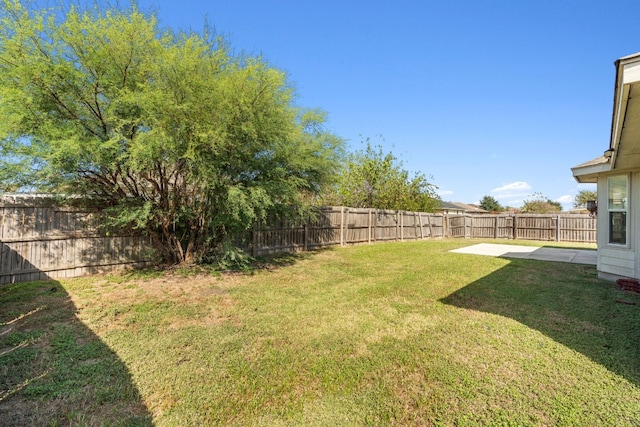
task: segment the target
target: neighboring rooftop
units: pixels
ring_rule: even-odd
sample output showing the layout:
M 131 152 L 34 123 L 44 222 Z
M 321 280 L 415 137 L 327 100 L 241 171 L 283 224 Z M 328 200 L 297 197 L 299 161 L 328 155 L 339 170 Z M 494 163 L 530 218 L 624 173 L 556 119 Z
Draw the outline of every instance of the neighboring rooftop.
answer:
M 441 205 L 441 210 L 445 213 L 489 213 L 485 210 L 476 205 L 470 204 L 466 204 L 458 202 L 445 202 L 443 201 Z

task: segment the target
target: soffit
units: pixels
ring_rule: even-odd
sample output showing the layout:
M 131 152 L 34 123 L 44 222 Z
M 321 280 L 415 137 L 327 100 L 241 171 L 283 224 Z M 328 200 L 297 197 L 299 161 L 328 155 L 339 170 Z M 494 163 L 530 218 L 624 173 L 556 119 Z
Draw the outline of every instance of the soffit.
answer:
M 613 170 L 619 170 L 636 169 L 640 168 L 640 83 L 636 82 L 626 85 L 624 93 L 626 99 L 622 99 L 623 104 L 618 112 L 624 115 L 619 119 L 622 121 L 617 140 L 612 141 L 614 149 Z

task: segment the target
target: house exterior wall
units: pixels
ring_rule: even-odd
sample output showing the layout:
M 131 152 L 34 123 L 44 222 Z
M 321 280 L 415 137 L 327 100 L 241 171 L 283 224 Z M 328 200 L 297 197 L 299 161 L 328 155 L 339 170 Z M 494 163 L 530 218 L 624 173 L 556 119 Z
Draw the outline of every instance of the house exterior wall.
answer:
M 608 177 L 626 174 L 619 172 L 615 173 L 599 174 L 597 183 L 598 205 L 597 242 L 598 246 L 597 267 L 599 277 L 610 280 L 614 280 L 620 277 L 633 277 L 640 278 L 640 255 L 637 250 L 640 246 L 640 237 L 636 227 L 640 222 L 640 172 L 633 172 L 627 173 L 628 181 L 627 220 L 627 245 L 609 243 Z
M 461 215 L 465 214 L 465 210 L 463 209 L 454 209 L 446 208 L 439 211 L 443 214 L 448 215 Z

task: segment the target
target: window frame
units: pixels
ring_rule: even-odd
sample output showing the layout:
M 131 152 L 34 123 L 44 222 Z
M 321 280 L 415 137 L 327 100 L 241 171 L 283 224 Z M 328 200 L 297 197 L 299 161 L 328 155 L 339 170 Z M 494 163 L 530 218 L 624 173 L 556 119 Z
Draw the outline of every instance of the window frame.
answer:
M 622 175 L 614 175 L 607 177 L 607 241 L 609 245 L 621 247 L 628 247 L 629 243 L 629 196 L 630 192 L 629 185 L 630 182 L 628 174 Z M 622 216 L 624 236 L 619 236 L 624 238 L 624 242 L 618 241 L 613 241 L 615 233 L 613 219 Z M 624 194 L 622 195 L 620 191 L 622 178 L 624 181 Z

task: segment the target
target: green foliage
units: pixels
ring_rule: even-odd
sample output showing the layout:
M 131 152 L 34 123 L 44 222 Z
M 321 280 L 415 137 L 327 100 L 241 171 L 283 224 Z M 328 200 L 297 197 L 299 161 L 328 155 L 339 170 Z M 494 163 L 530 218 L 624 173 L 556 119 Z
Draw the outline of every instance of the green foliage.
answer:
M 435 191 L 437 187 L 433 184 L 429 183 L 425 175 L 417 173 L 411 178 L 408 171 L 402 169 L 402 163 L 390 152 L 385 154 L 380 146 L 373 148 L 367 138 L 365 148 L 349 155 L 335 185 L 329 193 L 324 195 L 323 204 L 343 205 L 353 207 L 432 212 L 440 207 L 441 200 Z
M 150 235 L 166 261 L 176 263 L 197 261 L 227 247 L 231 237 L 249 228 L 253 222 L 268 216 L 304 211 L 304 201 L 320 191 L 334 174 L 343 141 L 323 128 L 325 116 L 321 111 L 304 111 L 294 105 L 294 91 L 284 72 L 271 67 L 261 57 L 233 56 L 222 38 L 210 33 L 176 33 L 159 29 L 154 16 L 145 15 L 134 7 L 126 10 L 114 9 L 33 9 L 19 1 L 0 0 L 0 175 L 0 190 L 31 189 L 84 196 L 104 207 L 112 225 L 144 231 Z
M 581 208 L 585 209 L 586 207 L 587 201 L 592 200 L 597 200 L 597 192 L 593 190 L 580 190 L 574 198 L 573 204 L 574 208 Z
M 490 212 L 500 212 L 504 211 L 504 207 L 493 197 L 488 195 L 485 195 L 481 200 L 479 206 L 483 209 Z
M 243 252 L 229 243 L 225 243 L 225 246 L 212 261 L 220 268 L 224 270 L 249 271 L 251 266 L 252 259 Z
M 524 213 L 553 213 L 562 211 L 562 207 L 561 203 L 552 200 L 545 196 L 540 193 L 534 193 L 529 199 L 525 200 L 523 205 L 520 210 Z

